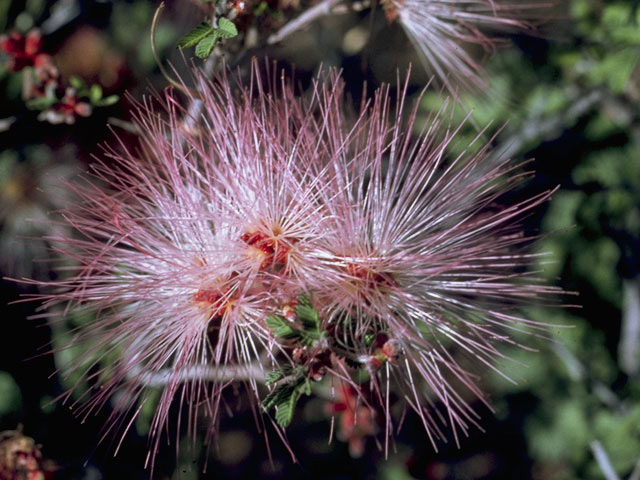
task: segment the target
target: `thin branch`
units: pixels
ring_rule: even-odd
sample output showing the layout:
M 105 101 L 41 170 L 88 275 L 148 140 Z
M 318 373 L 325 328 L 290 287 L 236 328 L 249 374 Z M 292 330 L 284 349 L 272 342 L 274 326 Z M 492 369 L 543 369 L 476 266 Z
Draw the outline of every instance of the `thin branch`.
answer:
M 521 128 L 510 137 L 502 141 L 502 147 L 497 148 L 494 152 L 494 158 L 501 159 L 505 159 L 513 157 L 522 152 L 525 146 L 534 140 L 549 140 L 561 130 L 574 121 L 589 112 L 604 99 L 605 95 L 604 91 L 597 89 L 583 95 L 576 100 L 572 106 L 560 114 L 555 113 L 545 118 L 531 118 L 525 121 Z
M 196 97 L 194 96 L 189 104 L 186 115 L 184 119 L 184 125 L 188 131 L 189 130 L 194 127 L 198 120 L 202 111 L 204 104 L 200 97 Z M 219 63 L 218 58 L 219 57 L 217 49 L 214 49 L 214 51 L 204 64 L 202 71 L 205 77 L 209 78 L 214 74 L 216 67 Z
M 11 117 L 9 117 L 2 119 L 0 119 L 0 132 L 2 132 L 7 131 L 16 120 L 15 116 Z
M 620 341 L 618 348 L 618 358 L 621 369 L 627 374 L 634 377 L 640 373 L 640 277 L 635 279 L 623 281 L 624 303 Z
M 107 117 L 107 123 L 115 126 L 135 135 L 140 135 L 140 130 L 137 125 L 131 122 L 114 117 Z
M 334 6 L 335 6 L 343 0 L 324 0 L 310 8 L 294 19 L 290 21 L 275 33 L 268 37 L 267 44 L 270 45 L 281 42 L 285 38 L 297 31 L 305 27 L 312 22 L 331 13 Z
M 627 480 L 640 480 L 640 458 L 636 463 L 634 468 Z
M 342 5 L 338 5 L 330 12 L 333 14 L 340 14 L 354 12 L 360 12 L 371 7 L 371 0 L 361 0 L 363 1 L 358 1 L 351 3 L 347 5 L 343 4 Z
M 157 8 L 155 12 L 152 20 L 150 34 L 151 48 L 154 59 L 160 71 L 167 81 L 174 87 L 186 94 L 190 94 L 195 97 L 199 97 L 199 92 L 198 91 L 185 86 L 171 77 L 163 65 L 157 50 L 155 41 L 156 29 L 161 13 L 165 6 L 164 1 L 162 1 Z
M 590 443 L 590 447 L 601 471 L 607 480 L 621 480 L 615 471 L 607 454 L 600 442 L 597 440 L 595 440 Z
M 127 376 L 130 379 L 141 383 L 149 387 L 155 388 L 164 386 L 176 380 L 176 377 L 180 382 L 197 381 L 209 381 L 221 383 L 236 381 L 241 381 L 254 380 L 263 384 L 265 380 L 264 371 L 260 365 L 256 364 L 249 364 L 251 365 L 233 367 L 233 366 L 218 367 L 200 366 L 176 371 L 169 369 L 164 369 L 157 372 L 146 372 L 136 369 L 132 370 Z
M 576 382 L 587 381 L 590 385 L 596 398 L 608 407 L 619 413 L 625 413 L 625 406 L 622 401 L 611 388 L 602 382 L 592 378 L 585 365 L 562 343 L 558 341 L 553 341 L 550 346 L 554 352 L 563 363 L 567 369 L 570 379 Z

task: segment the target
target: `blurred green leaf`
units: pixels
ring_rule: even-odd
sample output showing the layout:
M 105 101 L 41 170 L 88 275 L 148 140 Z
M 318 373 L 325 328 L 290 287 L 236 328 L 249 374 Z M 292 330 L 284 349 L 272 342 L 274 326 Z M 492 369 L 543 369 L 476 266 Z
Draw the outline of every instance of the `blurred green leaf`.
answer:
M 83 79 L 79 77 L 74 75 L 69 78 L 69 83 L 71 87 L 75 89 L 77 94 L 80 95 L 87 89 L 86 84 Z
M 95 104 L 101 100 L 103 95 L 102 88 L 101 86 L 97 84 L 93 84 L 90 89 L 89 94 L 89 98 L 92 104 Z
M 567 461 L 575 465 L 583 463 L 590 455 L 588 445 L 591 439 L 591 429 L 589 428 L 587 415 L 579 399 L 571 399 L 557 405 L 545 413 L 552 416 L 546 421 L 533 422 L 534 416 L 526 424 L 527 436 L 530 442 L 532 455 L 537 459 L 547 462 Z
M 148 390 L 146 395 L 139 400 L 139 412 L 136 418 L 136 429 L 139 435 L 146 435 L 149 433 L 151 424 L 157 408 L 162 392 L 159 388 L 152 390 Z
M 614 93 L 620 93 L 624 91 L 637 64 L 640 57 L 640 50 L 635 47 L 629 47 L 621 50 L 615 53 L 607 54 L 603 60 L 593 69 L 588 74 L 588 78 L 595 84 L 606 83 Z
M 40 97 L 38 98 L 31 99 L 26 102 L 27 109 L 35 110 L 40 111 L 45 110 L 51 107 L 55 102 L 56 104 L 57 99 L 52 97 Z
M 117 95 L 111 95 L 103 98 L 93 103 L 97 106 L 101 107 L 105 107 L 110 106 L 116 104 L 119 100 L 119 96 Z
M 11 374 L 4 371 L 0 371 L 0 418 L 11 413 L 20 411 L 22 402 L 21 389 L 15 381 Z
M 639 457 L 640 451 L 640 404 L 634 404 L 632 409 L 624 413 L 616 413 L 607 408 L 600 409 L 594 419 L 594 436 L 601 441 L 608 454 L 614 468 L 620 476 L 625 476 L 631 471 Z

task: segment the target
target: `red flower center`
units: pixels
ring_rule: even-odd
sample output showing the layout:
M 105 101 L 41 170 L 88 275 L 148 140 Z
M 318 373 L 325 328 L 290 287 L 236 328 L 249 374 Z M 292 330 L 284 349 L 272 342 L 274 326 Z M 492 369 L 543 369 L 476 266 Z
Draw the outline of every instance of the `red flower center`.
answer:
M 278 239 L 276 233 L 268 234 L 258 230 L 253 230 L 245 233 L 240 237 L 242 241 L 246 243 L 250 248 L 248 255 L 252 258 L 260 259 L 260 269 L 268 268 L 269 266 L 287 263 L 290 247 L 285 245 L 283 241 Z

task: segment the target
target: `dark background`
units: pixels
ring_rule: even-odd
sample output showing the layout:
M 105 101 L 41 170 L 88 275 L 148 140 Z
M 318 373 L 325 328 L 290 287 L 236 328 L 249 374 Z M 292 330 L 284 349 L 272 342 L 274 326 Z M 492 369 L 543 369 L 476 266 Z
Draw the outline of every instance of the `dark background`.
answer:
M 569 0 L 535 35 L 512 34 L 504 38 L 508 44 L 486 59 L 487 91 L 461 94 L 460 120 L 470 110 L 472 115 L 452 149 L 460 148 L 476 136 L 476 127 L 490 124 L 486 136 L 501 130 L 494 141 L 497 152 L 517 160 L 529 159 L 536 175 L 504 201 L 512 201 L 560 185 L 552 200 L 525 219 L 524 228 L 530 234 L 544 234 L 535 249 L 551 253 L 540 267 L 548 282 L 580 295 L 564 300 L 579 307 L 529 310 L 528 316 L 571 328 L 549 329 L 550 340 L 524 335 L 520 340 L 539 350 L 538 354 L 513 348 L 504 352 L 512 359 L 500 366 L 518 380 L 514 386 L 489 370 L 483 373 L 483 387 L 490 393 L 496 413 L 478 405 L 485 432 L 473 431 L 459 449 L 451 442 L 434 453 L 417 419 L 409 416 L 387 461 L 370 438 L 362 458 L 350 458 L 348 445 L 335 439 L 328 445 L 330 419 L 321 399 L 305 399 L 287 435 L 300 463 L 294 465 L 276 435 L 271 435 L 272 463 L 247 408 L 223 420 L 217 445 L 210 449 L 184 441 L 178 456 L 173 445 L 162 444 L 153 478 L 233 478 L 528 479 L 553 480 L 606 478 L 594 455 L 595 442 L 602 446 L 619 478 L 640 479 L 640 167 L 640 18 L 634 1 Z M 151 54 L 149 31 L 156 1 L 0 0 L 0 31 L 43 29 L 45 45 L 65 78 L 76 75 L 89 84 L 100 84 L 106 95 L 118 94 L 120 101 L 70 125 L 53 125 L 37 120 L 38 113 L 27 109 L 21 96 L 22 78 L 0 65 L 0 117 L 14 122 L 0 133 L 0 276 L 44 280 L 57 277 L 47 262 L 49 244 L 40 238 L 55 228 L 43 218 L 73 200 L 58 179 L 71 179 L 87 168 L 101 143 L 113 138 L 106 122 L 128 121 L 131 100 L 167 85 Z M 2 279 L 0 347 L 0 430 L 22 429 L 56 465 L 56 479 L 149 479 L 150 471 L 144 468 L 149 412 L 143 411 L 115 458 L 116 437 L 97 442 L 110 412 L 106 410 L 81 422 L 67 406 L 55 401 L 74 381 L 55 371 L 71 353 L 37 354 L 50 342 L 63 345 L 69 330 L 32 318 L 38 305 L 12 302 L 37 288 Z M 402 71 L 412 62 L 411 92 L 417 93 L 429 78 L 398 24 L 388 24 L 379 7 L 372 16 L 368 11 L 324 18 L 276 47 L 251 51 L 295 66 L 302 86 L 322 64 L 341 68 L 355 102 L 366 80 L 369 92 L 383 81 L 395 82 L 397 67 Z M 184 72 L 187 68 L 175 47 L 178 38 L 203 19 L 197 2 L 170 1 L 157 29 L 156 42 L 162 58 Z M 421 101 L 424 115 L 443 100 L 435 87 Z M 260 32 L 278 25 L 278 17 L 260 23 Z M 115 131 L 132 143 L 136 140 L 116 125 Z M 295 9 L 288 6 L 284 16 L 295 16 Z

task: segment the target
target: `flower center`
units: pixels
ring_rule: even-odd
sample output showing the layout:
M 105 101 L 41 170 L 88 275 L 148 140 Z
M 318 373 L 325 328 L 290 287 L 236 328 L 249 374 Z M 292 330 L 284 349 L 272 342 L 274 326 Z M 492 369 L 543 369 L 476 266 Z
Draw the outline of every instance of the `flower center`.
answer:
M 248 245 L 246 253 L 246 257 L 258 263 L 260 269 L 264 269 L 274 265 L 286 265 L 290 249 L 282 240 L 278 238 L 282 232 L 279 228 L 274 228 L 271 234 L 258 230 L 251 230 L 245 233 L 239 238 Z
M 211 287 L 202 287 L 194 294 L 193 298 L 197 305 L 203 309 L 210 311 L 212 319 L 222 317 L 227 312 L 231 310 L 235 304 L 235 299 L 226 292 L 224 292 L 217 288 Z

